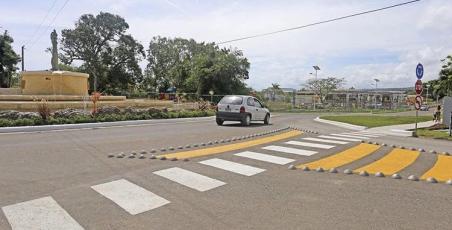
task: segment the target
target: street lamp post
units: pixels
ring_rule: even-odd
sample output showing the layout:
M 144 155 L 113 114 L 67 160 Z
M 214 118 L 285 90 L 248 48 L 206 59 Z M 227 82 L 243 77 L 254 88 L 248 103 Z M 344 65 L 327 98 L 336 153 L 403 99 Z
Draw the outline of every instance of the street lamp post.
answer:
M 315 80 L 317 80 L 317 71 L 320 70 L 319 66 L 316 65 L 314 66 L 313 67 L 315 71 Z M 316 102 L 317 94 L 315 91 L 314 104 L 314 112 L 316 109 Z M 316 83 L 317 85 L 317 82 Z
M 374 96 L 375 102 L 375 109 L 377 109 L 377 95 L 376 95 L 378 88 L 378 83 L 380 80 L 375 78 L 374 80 L 375 82 L 375 90 L 376 88 Z
M 320 70 L 319 66 L 313 66 L 313 67 L 315 70 L 315 78 L 317 81 L 317 71 Z
M 214 91 L 212 90 L 210 90 L 209 93 L 211 97 L 211 105 L 213 103 L 213 99 Z
M 428 105 L 428 92 L 430 85 L 428 84 L 426 84 L 426 89 L 427 87 L 426 91 L 427 89 L 426 94 L 426 103 L 424 104 Z

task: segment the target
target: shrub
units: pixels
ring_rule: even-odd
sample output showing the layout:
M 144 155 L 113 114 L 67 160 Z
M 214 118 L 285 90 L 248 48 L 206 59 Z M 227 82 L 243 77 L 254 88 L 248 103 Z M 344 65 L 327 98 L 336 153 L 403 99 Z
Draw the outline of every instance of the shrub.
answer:
M 41 108 L 39 117 L 19 118 L 11 119 L 13 118 L 0 118 L 0 127 L 23 126 L 53 124 L 69 124 L 80 123 L 103 122 L 109 122 L 129 120 L 141 120 L 156 119 L 179 118 L 211 116 L 216 113 L 212 110 L 182 110 L 178 111 L 170 110 L 160 110 L 152 108 L 147 110 L 130 109 L 123 113 L 114 113 L 110 114 L 106 113 L 102 114 L 98 114 L 98 116 L 94 117 L 88 114 L 80 113 L 73 113 L 70 110 L 64 111 L 66 116 L 59 116 L 62 114 L 56 112 L 57 116 L 51 116 L 47 114 L 51 112 L 45 102 L 40 104 Z
M 35 124 L 34 121 L 34 120 L 26 118 L 22 119 L 18 119 L 14 121 L 13 120 L 13 125 L 16 126 L 31 126 Z
M 51 114 L 51 111 L 46 100 L 42 98 L 41 103 L 38 104 L 38 112 L 41 117 L 44 121 L 47 121 Z
M 12 121 L 8 119 L 0 119 L 0 127 L 7 127 L 12 126 Z
M 89 123 L 94 121 L 94 119 L 90 116 L 78 115 L 80 116 L 76 116 L 72 118 L 74 121 L 74 123 Z

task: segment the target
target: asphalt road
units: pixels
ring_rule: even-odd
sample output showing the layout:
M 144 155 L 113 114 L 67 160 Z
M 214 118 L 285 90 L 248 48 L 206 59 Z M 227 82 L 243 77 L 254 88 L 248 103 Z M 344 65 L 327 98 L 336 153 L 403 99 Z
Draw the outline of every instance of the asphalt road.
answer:
M 311 147 L 298 148 L 319 152 L 313 156 L 298 155 L 261 149 L 269 145 L 296 147 L 285 144 L 285 140 L 183 161 L 155 160 L 146 159 L 108 158 L 107 154 L 124 152 L 128 155 L 133 151 L 157 149 L 166 148 L 198 144 L 258 133 L 286 127 L 290 125 L 319 132 L 324 135 L 352 131 L 312 121 L 315 114 L 281 114 L 273 118 L 270 126 L 255 124 L 249 127 L 242 127 L 233 123 L 218 127 L 212 118 L 208 118 L 150 122 L 144 125 L 26 133 L 0 134 L 0 208 L 0 229 L 11 229 L 12 225 L 29 224 L 27 229 L 33 229 L 33 221 L 45 219 L 48 225 L 62 229 L 386 229 L 450 229 L 450 217 L 452 213 L 452 187 L 443 183 L 434 184 L 386 178 L 366 177 L 355 175 L 309 172 L 287 169 L 289 164 L 279 165 L 234 155 L 247 150 L 295 160 L 294 165 L 306 163 L 354 147 L 360 143 L 351 143 L 320 150 Z M 451 142 L 389 136 L 379 136 L 370 140 L 385 143 L 450 152 L 452 148 Z M 241 175 L 199 163 L 198 162 L 218 158 L 265 170 L 250 176 Z M 188 177 L 192 187 L 187 187 L 154 172 L 175 167 L 200 174 L 215 180 L 207 182 L 203 179 Z M 412 173 L 419 176 L 434 165 L 438 155 L 422 152 L 416 161 L 400 173 L 405 178 Z M 341 172 L 346 168 L 355 168 L 374 162 L 389 152 L 391 147 L 383 147 L 372 155 L 337 168 Z M 132 182 L 132 187 L 122 200 L 108 193 L 126 188 Z M 153 197 L 152 202 L 161 203 L 160 207 L 148 207 L 143 204 L 143 197 Z M 118 188 L 95 187 L 110 182 L 118 182 Z M 35 203 L 25 203 L 47 197 L 39 202 L 49 206 L 41 207 Z M 202 184 L 208 190 L 200 192 L 196 188 Z M 306 133 L 300 137 L 316 137 L 319 135 Z M 290 139 L 300 141 L 299 136 Z M 56 201 L 56 207 L 49 199 Z M 156 196 L 164 199 L 156 200 Z

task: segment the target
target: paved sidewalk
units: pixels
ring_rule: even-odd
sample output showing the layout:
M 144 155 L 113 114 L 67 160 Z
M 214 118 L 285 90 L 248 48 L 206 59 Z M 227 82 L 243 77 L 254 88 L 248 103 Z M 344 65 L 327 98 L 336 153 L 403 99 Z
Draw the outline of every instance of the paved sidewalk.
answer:
M 380 133 L 396 136 L 412 136 L 413 131 L 409 131 L 415 128 L 415 124 L 402 124 L 404 125 L 400 125 L 384 126 L 367 129 L 365 130 L 369 132 Z M 433 121 L 429 121 L 425 122 L 422 122 L 418 123 L 418 128 L 422 128 L 431 126 L 435 124 Z
M 341 122 L 326 120 L 318 117 L 314 119 L 314 120 L 318 122 L 329 124 L 353 130 L 359 131 L 363 131 L 375 133 L 379 133 L 388 135 L 399 136 L 403 136 L 405 137 L 412 136 L 413 132 L 414 131 L 409 131 L 415 128 L 415 124 L 414 123 L 410 124 L 394 125 L 390 126 L 384 126 L 372 128 L 368 128 L 364 126 L 353 125 L 351 124 Z M 422 128 L 431 126 L 435 124 L 433 121 L 429 121 L 425 122 L 422 122 L 418 123 L 418 128 Z

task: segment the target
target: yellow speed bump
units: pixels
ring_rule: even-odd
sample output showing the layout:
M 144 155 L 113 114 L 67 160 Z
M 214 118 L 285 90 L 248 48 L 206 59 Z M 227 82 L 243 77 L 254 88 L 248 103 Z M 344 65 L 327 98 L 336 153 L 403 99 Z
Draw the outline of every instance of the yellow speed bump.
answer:
M 412 164 L 417 159 L 420 154 L 418 151 L 415 151 L 403 149 L 394 149 L 389 153 L 385 156 L 378 160 L 372 163 L 357 169 L 353 172 L 358 173 L 362 171 L 365 171 L 371 174 L 376 174 L 374 173 L 380 172 L 386 175 L 391 175 L 400 171 Z
M 182 159 L 199 157 L 233 151 L 251 147 L 259 145 L 273 142 L 285 139 L 294 137 L 303 134 L 299 131 L 294 130 L 291 131 L 272 136 L 262 138 L 239 143 L 231 144 L 220 146 L 201 149 L 186 151 L 179 152 L 161 155 L 161 157 Z
M 315 161 L 305 164 L 298 165 L 297 168 L 302 168 L 306 166 L 312 169 L 318 168 L 320 167 L 326 170 L 339 167 L 360 159 L 374 152 L 380 148 L 381 146 L 363 143 L 348 149 L 342 152 L 340 152 L 331 156 L 326 157 L 319 160 Z
M 422 174 L 421 179 L 426 180 L 427 178 L 432 177 L 441 182 L 448 181 L 446 180 L 452 179 L 452 156 L 439 155 L 437 160 L 434 166 L 423 175 Z

